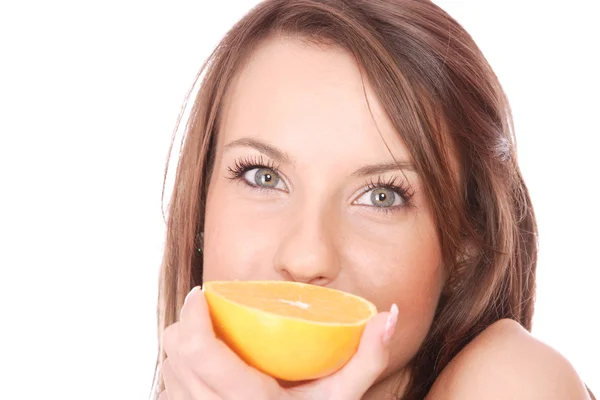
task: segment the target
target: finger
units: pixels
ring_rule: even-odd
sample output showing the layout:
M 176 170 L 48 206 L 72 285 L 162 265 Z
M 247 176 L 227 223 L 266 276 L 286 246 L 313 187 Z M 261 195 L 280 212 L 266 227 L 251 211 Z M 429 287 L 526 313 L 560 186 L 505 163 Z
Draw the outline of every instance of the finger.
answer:
M 166 390 L 165 390 L 161 392 L 159 396 L 158 400 L 169 400 L 169 398 L 168 394 Z
M 211 336 L 215 336 L 211 321 L 207 304 L 204 295 L 199 286 L 196 286 L 190 291 L 186 297 L 180 313 L 180 322 L 186 326 L 190 330 Z
M 216 400 L 220 399 L 213 390 L 203 382 L 201 378 L 194 373 L 190 365 L 187 357 L 177 357 L 177 351 L 174 351 L 179 341 L 179 334 L 181 327 L 181 323 L 176 323 L 166 328 L 163 338 L 165 342 L 165 351 L 168 357 L 163 361 L 163 376 L 166 382 L 169 378 L 172 382 L 168 389 L 171 400 L 180 400 L 173 394 L 173 390 L 177 392 L 177 396 L 183 396 L 185 391 L 189 399 Z
M 374 317 L 368 322 L 362 335 L 358 350 L 351 360 L 338 372 L 318 382 L 318 386 L 324 385 L 328 386 L 328 391 L 335 394 L 331 398 L 348 399 L 360 399 L 388 365 L 389 355 L 389 341 L 397 323 L 398 307 L 394 304 L 389 312 L 381 313 Z
M 191 370 L 210 388 L 219 396 L 225 400 L 247 398 L 248 393 L 264 393 L 269 397 L 274 397 L 279 393 L 280 389 L 275 380 L 249 366 L 220 340 L 216 338 L 211 322 L 208 307 L 203 292 L 195 288 L 188 295 L 181 311 L 180 320 L 178 347 L 175 353 L 185 361 Z
M 168 399 L 173 400 L 193 400 L 190 394 L 182 384 L 172 367 L 170 360 L 168 358 L 163 361 L 162 366 L 162 374 L 165 386 L 165 391 L 162 392 Z

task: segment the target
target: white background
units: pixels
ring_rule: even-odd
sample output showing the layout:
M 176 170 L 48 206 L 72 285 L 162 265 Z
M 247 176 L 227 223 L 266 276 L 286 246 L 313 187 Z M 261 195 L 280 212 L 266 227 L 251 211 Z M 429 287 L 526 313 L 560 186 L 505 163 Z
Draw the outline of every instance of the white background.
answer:
M 165 227 L 161 215 L 161 186 L 168 145 L 183 98 L 203 60 L 225 31 L 257 1 L 178 1 L 145 3 L 140 1 L 62 2 L 5 1 L 0 3 L 0 349 L 0 397 L 9 399 L 147 399 L 156 355 L 155 313 L 158 271 Z M 591 1 L 439 1 L 441 5 L 464 25 L 484 51 L 508 93 L 513 108 L 519 144 L 519 158 L 537 210 L 541 236 L 538 295 L 534 334 L 566 355 L 596 393 L 600 392 L 600 355 L 598 318 L 600 263 L 598 257 L 600 216 L 598 194 L 599 94 L 598 59 L 600 32 Z

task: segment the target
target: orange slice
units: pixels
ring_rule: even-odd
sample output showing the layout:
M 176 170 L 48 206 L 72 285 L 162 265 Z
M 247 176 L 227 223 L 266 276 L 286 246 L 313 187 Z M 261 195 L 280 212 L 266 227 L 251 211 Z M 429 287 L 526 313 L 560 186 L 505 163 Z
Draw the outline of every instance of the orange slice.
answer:
M 281 281 L 213 281 L 204 283 L 204 290 L 215 332 L 240 358 L 253 367 L 273 377 L 288 381 L 299 381 L 319 378 L 330 374 L 341 368 L 356 352 L 366 322 L 377 313 L 376 307 L 365 299 L 342 291 L 302 283 Z

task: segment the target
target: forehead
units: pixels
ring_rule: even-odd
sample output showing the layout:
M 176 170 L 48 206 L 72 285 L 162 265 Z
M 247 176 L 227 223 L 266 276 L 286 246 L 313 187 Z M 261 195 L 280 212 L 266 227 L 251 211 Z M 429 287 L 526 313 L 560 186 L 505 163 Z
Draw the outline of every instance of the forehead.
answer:
M 354 154 L 367 160 L 392 161 L 391 152 L 396 159 L 409 160 L 410 156 L 383 109 L 378 99 L 352 55 L 340 47 L 311 44 L 298 39 L 277 37 L 264 41 L 254 51 L 230 86 L 224 104 L 219 141 L 226 143 L 245 137 L 252 137 L 282 147 L 293 155 L 308 147 L 313 152 L 328 151 L 332 157 L 337 151 Z

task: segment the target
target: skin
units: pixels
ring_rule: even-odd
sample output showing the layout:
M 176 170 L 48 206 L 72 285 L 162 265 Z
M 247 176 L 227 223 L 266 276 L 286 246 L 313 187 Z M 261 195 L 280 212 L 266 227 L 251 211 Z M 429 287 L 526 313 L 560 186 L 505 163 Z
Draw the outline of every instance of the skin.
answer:
M 445 400 L 512 399 L 590 399 L 583 383 L 570 363 L 560 353 L 533 337 L 515 321 L 504 319 L 493 324 L 478 336 L 457 355 L 438 377 L 426 400 Z
M 446 277 L 434 220 L 427 200 L 422 193 L 422 182 L 411 166 L 411 157 L 400 137 L 391 125 L 368 82 L 362 80 L 359 67 L 349 53 L 334 47 L 318 47 L 288 37 L 267 40 L 255 52 L 229 88 L 216 147 L 216 157 L 207 197 L 204 239 L 204 280 L 292 280 L 336 288 L 367 298 L 381 310 L 389 310 L 393 303 L 399 307 L 398 324 L 394 326 L 392 313 L 382 312 L 368 324 L 356 356 L 338 373 L 318 381 L 291 387 L 285 387 L 245 365 L 214 337 L 202 292 L 197 291 L 190 295 L 182 310 L 181 320 L 167 329 L 163 340 L 168 357 L 164 367 L 166 390 L 163 398 L 177 399 L 198 398 L 242 399 L 251 387 L 256 398 L 383 399 L 406 378 L 406 365 L 416 353 L 429 330 Z M 455 387 L 465 376 L 471 356 L 465 356 L 466 361 L 457 361 L 444 377 L 444 387 Z M 446 390 L 436 389 L 446 394 L 431 394 L 430 399 L 448 398 Z M 403 168 L 380 168 L 398 160 Z M 401 187 L 396 189 L 378 185 L 389 181 Z M 391 339 L 384 342 L 386 320 Z M 244 163 L 248 164 L 243 172 L 231 170 Z M 484 348 L 494 342 L 493 336 L 480 346 Z

